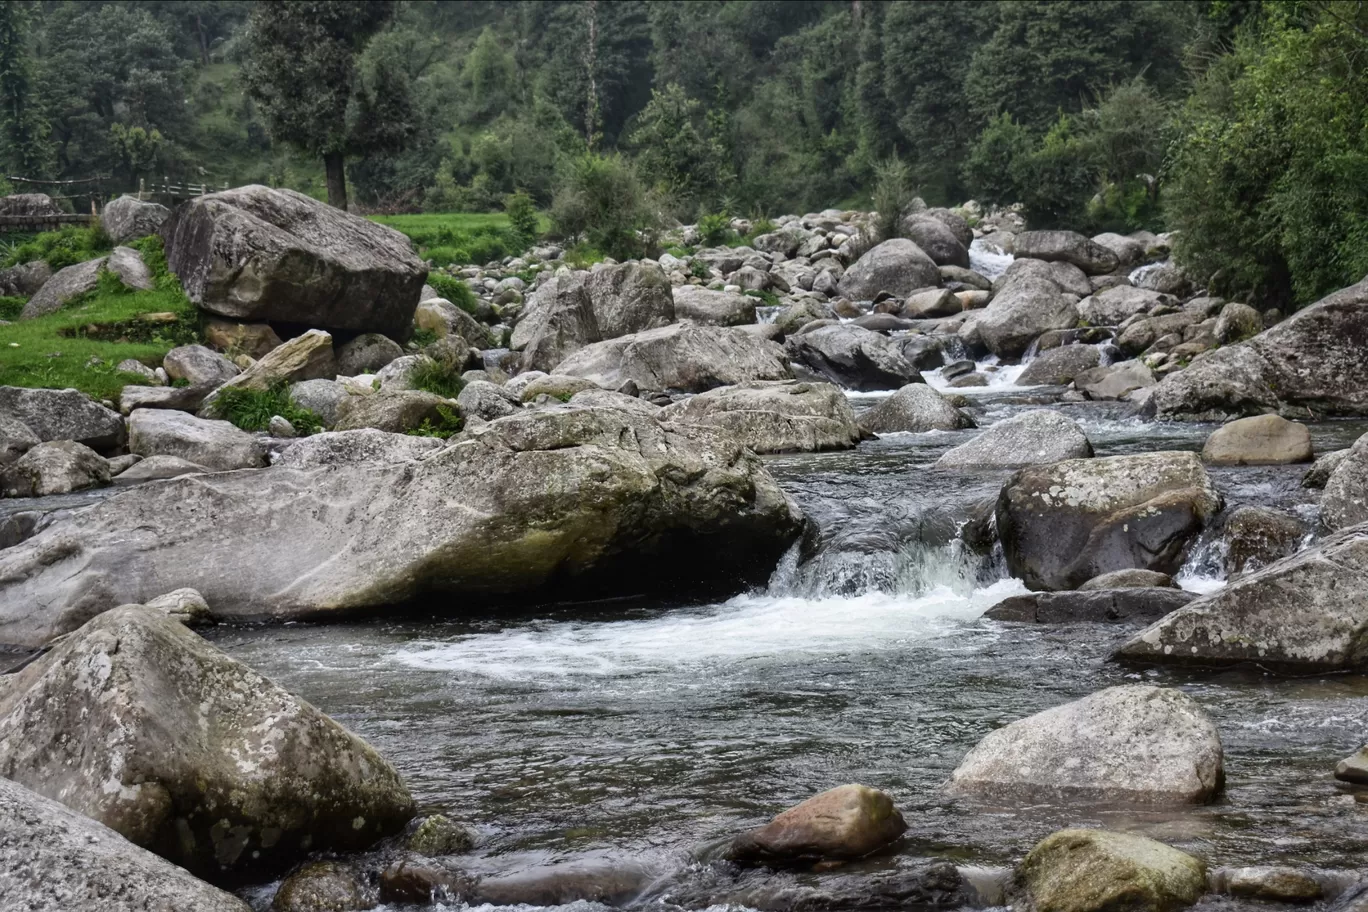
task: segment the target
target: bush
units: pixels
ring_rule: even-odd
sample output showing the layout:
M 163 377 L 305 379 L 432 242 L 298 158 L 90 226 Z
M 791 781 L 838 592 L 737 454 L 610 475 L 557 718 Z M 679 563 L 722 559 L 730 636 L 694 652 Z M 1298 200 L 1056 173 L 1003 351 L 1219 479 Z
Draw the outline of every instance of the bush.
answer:
M 730 224 L 730 216 L 724 212 L 713 214 L 704 214 L 699 217 L 697 226 L 699 233 L 701 246 L 715 247 L 724 244 L 733 234 Z
M 440 419 L 435 423 L 430 419 L 425 419 L 421 425 L 407 432 L 410 436 L 415 436 L 447 439 L 463 430 L 464 419 L 446 406 L 439 405 L 437 409 Z
M 306 435 L 321 432 L 324 428 L 321 418 L 313 412 L 297 405 L 290 398 L 288 384 L 278 384 L 265 391 L 231 387 L 220 391 L 214 400 L 214 407 L 222 417 L 241 429 L 248 431 L 266 431 L 272 417 L 279 416 L 287 420 L 301 434 Z
M 465 386 L 459 366 L 445 364 L 431 358 L 424 358 L 409 372 L 409 384 L 411 388 L 426 391 L 447 398 L 456 398 Z
M 505 212 L 508 217 L 512 232 L 523 242 L 524 246 L 529 246 L 535 242 L 539 233 L 539 224 L 534 202 L 528 194 L 519 191 L 508 196 L 505 201 Z
M 429 273 L 427 282 L 439 295 L 473 316 L 477 309 L 477 300 L 473 291 L 467 283 L 462 279 L 438 272 Z
M 565 237 L 585 241 L 592 247 L 617 259 L 627 259 L 644 255 L 655 246 L 655 236 L 661 226 L 658 204 L 645 189 L 630 162 L 619 156 L 602 156 L 588 152 L 574 162 L 552 203 L 551 218 L 555 229 Z
M 17 320 L 26 303 L 26 299 L 22 297 L 8 297 L 0 296 L 0 320 L 11 321 Z
M 877 241 L 884 241 L 900 235 L 902 216 L 915 197 L 910 168 L 895 155 L 875 165 L 875 183 L 873 193 L 873 205 L 877 215 L 873 228 Z
M 7 267 L 41 259 L 47 262 L 54 271 L 104 255 L 112 249 L 111 239 L 101 226 L 97 223 L 89 228 L 68 226 L 58 231 L 39 234 L 29 241 L 12 249 L 3 264 Z

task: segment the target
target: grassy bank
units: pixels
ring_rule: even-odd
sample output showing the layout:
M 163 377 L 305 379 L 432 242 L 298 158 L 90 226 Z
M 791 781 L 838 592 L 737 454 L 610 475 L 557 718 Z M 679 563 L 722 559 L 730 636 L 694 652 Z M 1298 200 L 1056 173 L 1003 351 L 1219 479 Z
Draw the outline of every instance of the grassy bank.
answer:
M 450 266 L 481 265 L 525 252 L 529 245 L 512 230 L 507 216 L 502 213 L 425 213 L 412 215 L 372 216 L 372 220 L 393 228 L 408 236 L 421 256 L 439 267 Z M 548 226 L 542 217 L 541 230 L 546 230 Z

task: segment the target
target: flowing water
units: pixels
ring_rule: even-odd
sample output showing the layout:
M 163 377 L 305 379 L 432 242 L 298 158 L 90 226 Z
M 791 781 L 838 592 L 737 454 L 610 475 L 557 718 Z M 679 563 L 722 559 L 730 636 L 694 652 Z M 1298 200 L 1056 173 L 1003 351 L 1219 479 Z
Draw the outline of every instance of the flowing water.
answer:
M 1368 679 L 1356 676 L 1286 679 L 1251 671 L 1136 670 L 1111 663 L 1107 655 L 1136 627 L 1107 625 L 1021 626 L 983 620 L 984 609 L 1023 589 L 992 554 L 976 554 L 958 540 L 960 527 L 993 498 L 1008 472 L 942 472 L 930 467 L 941 453 L 976 432 L 889 435 L 848 452 L 770 458 L 769 469 L 821 527 L 815 554 L 785 556 L 768 587 L 704 605 L 638 598 L 486 616 L 477 603 L 452 606 L 459 618 L 218 630 L 210 635 L 221 647 L 317 705 L 373 743 L 401 771 L 422 808 L 473 822 L 482 837 L 471 867 L 493 873 L 566 858 L 625 858 L 672 876 L 726 837 L 826 788 L 854 780 L 890 791 L 911 826 L 900 854 L 992 866 L 1012 863 L 1043 835 L 1063 825 L 1096 823 L 1138 829 L 1227 865 L 1291 861 L 1341 868 L 1355 865 L 1368 847 L 1368 816 L 1331 777 L 1335 762 L 1361 745 L 1368 730 Z M 1136 681 L 1180 687 L 1202 702 L 1218 722 L 1226 750 L 1227 790 L 1213 806 L 1165 811 L 1036 806 L 988 807 L 946 798 L 938 787 L 979 738 L 1005 723 L 1111 685 Z M 1082 423 L 1100 455 L 1199 448 L 1210 426 L 1146 424 L 1127 417 L 1119 404 L 1058 405 Z M 1313 518 L 1315 496 L 1298 485 L 1304 467 L 1213 470 L 1227 503 L 1274 505 Z M 966 390 L 981 425 L 1049 401 L 1048 392 L 996 385 Z M 1207 544 L 1198 548 L 1183 579 L 1195 589 L 1220 587 L 1221 565 Z M 1347 446 L 1366 426 L 1345 421 L 1314 426 L 1317 452 Z M 874 399 L 851 397 L 858 410 Z

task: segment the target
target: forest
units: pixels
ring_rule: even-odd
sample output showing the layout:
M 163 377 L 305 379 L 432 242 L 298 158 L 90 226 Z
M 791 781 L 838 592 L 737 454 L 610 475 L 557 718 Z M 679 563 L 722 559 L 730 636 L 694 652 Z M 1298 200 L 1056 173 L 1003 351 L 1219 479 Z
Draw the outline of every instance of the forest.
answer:
M 1368 274 L 1368 10 L 1351 0 L 699 0 L 600 0 L 292 2 L 255 4 L 241 0 L 132 0 L 117 2 L 7 2 L 0 13 L 0 152 L 8 177 L 75 179 L 98 175 L 129 189 L 148 177 L 287 186 L 373 213 L 494 211 L 516 193 L 566 228 L 611 222 L 607 234 L 723 214 L 752 217 L 871 203 L 881 180 L 905 184 L 930 204 L 1020 205 L 1031 226 L 1095 231 L 1173 230 L 1176 256 L 1228 292 L 1282 305 L 1304 303 Z

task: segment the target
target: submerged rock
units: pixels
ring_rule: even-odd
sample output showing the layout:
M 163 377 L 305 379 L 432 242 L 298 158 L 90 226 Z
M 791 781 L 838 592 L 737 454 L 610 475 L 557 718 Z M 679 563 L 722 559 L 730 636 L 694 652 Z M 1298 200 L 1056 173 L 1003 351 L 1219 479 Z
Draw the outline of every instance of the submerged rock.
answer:
M 1232 896 L 1266 901 L 1286 903 L 1310 903 L 1322 898 L 1324 889 L 1320 881 L 1311 872 L 1296 868 L 1283 866 L 1254 866 L 1248 867 L 1218 869 L 1212 873 L 1212 881 Z
M 991 425 L 975 438 L 946 452 L 936 463 L 936 468 L 989 467 L 1015 467 L 1092 457 L 1092 446 L 1078 423 L 1058 412 L 1050 410 L 1034 410 L 1016 415 Z
M 1223 751 L 1216 725 L 1199 703 L 1180 691 L 1143 685 L 1126 685 L 1107 689 L 1012 723 L 985 736 L 954 771 L 946 788 L 953 794 L 1003 800 L 1038 800 L 1044 797 L 1102 803 L 1205 803 L 1223 787 Z
M 666 407 L 659 412 L 659 420 L 684 424 L 702 424 L 726 430 L 757 453 L 811 452 L 852 448 L 863 437 L 844 393 L 830 384 L 794 380 L 790 381 L 757 381 L 709 391 Z
M 1206 868 L 1202 861 L 1172 847 L 1140 835 L 1103 830 L 1073 829 L 1058 831 L 1036 845 L 1019 866 L 1014 883 L 1027 894 L 1035 912 L 1112 912 L 1123 909 L 1133 912 L 1176 912 L 1193 904 L 1206 892 Z
M 1312 461 L 1313 455 L 1309 429 L 1304 424 L 1287 420 L 1276 415 L 1261 415 L 1231 421 L 1216 430 L 1207 438 L 1202 451 L 1202 461 L 1214 465 L 1279 465 Z
M 905 432 L 921 433 L 936 430 L 954 430 L 974 428 L 976 424 L 968 415 L 948 402 L 941 394 L 924 383 L 912 383 L 906 385 L 871 409 L 858 416 L 858 423 L 865 431 L 878 434 Z
M 863 785 L 849 784 L 821 793 L 778 815 L 767 825 L 737 837 L 731 844 L 728 856 L 743 863 L 778 864 L 808 864 L 826 861 L 862 858 L 896 840 L 907 829 L 903 818 L 886 793 Z
M 1176 588 L 1156 586 L 1142 587 L 1081 589 L 1077 591 L 1035 593 L 1008 598 L 989 609 L 983 616 L 994 620 L 1036 623 L 1112 622 L 1134 620 L 1153 620 L 1164 616 L 1192 601 L 1197 595 Z
M 323 861 L 308 864 L 292 874 L 282 882 L 273 899 L 271 912 L 358 912 L 373 908 L 376 904 L 373 897 L 368 895 L 356 872 L 346 865 L 338 862 Z

